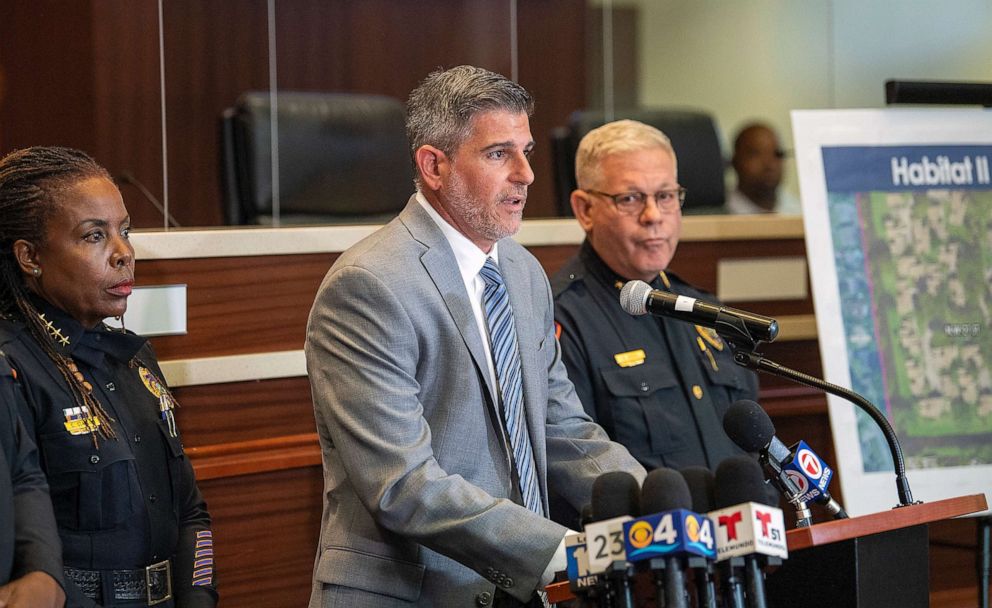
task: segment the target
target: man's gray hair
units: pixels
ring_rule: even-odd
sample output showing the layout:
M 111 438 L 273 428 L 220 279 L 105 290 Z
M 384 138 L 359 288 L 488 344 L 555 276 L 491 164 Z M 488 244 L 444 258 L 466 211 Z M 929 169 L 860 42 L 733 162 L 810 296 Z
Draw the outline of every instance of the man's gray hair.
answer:
M 430 74 L 411 92 L 407 105 L 407 133 L 412 159 L 419 147 L 430 144 L 450 156 L 468 138 L 472 119 L 478 113 L 488 111 L 504 111 L 531 115 L 534 107 L 533 98 L 523 87 L 501 75 L 478 67 L 464 65 L 445 70 L 438 70 Z M 416 181 L 419 185 L 419 175 L 415 168 Z
M 587 133 L 580 142 L 576 155 L 576 180 L 579 188 L 590 188 L 601 178 L 600 165 L 605 158 L 614 154 L 646 150 L 661 149 L 670 153 L 677 169 L 677 159 L 669 138 L 657 128 L 637 121 L 624 119 L 605 124 Z

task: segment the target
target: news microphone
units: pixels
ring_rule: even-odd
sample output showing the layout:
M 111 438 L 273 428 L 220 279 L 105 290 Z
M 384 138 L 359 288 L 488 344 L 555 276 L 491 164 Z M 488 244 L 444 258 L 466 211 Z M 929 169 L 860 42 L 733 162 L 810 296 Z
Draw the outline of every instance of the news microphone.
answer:
M 747 605 L 753 608 L 767 608 L 764 585 L 764 567 L 779 564 L 788 554 L 782 510 L 764 503 L 768 498 L 761 466 L 746 454 L 725 459 L 717 468 L 715 497 L 717 510 L 708 513 L 716 524 L 717 559 L 725 564 L 726 586 L 735 608 L 743 606 L 739 570 L 742 565 L 745 572 Z
M 581 508 L 579 516 L 579 525 L 582 529 L 589 523 L 593 522 L 592 511 L 592 507 L 591 503 L 587 503 Z
M 627 472 L 617 471 L 602 474 L 593 482 L 591 508 L 593 522 L 584 527 L 589 573 L 600 575 L 601 583 L 596 593 L 605 593 L 609 606 L 633 607 L 633 596 L 630 584 L 631 569 L 626 556 L 623 538 L 623 524 L 639 514 L 640 486 L 636 478 Z
M 714 474 L 710 469 L 700 466 L 691 466 L 680 469 L 679 471 L 686 483 L 690 493 L 692 509 L 698 512 L 704 513 L 713 509 L 715 497 L 715 479 Z
M 712 471 L 705 467 L 699 466 L 690 466 L 679 470 L 687 485 L 692 499 L 692 509 L 698 513 L 706 513 L 713 510 L 714 506 L 715 479 Z M 712 560 L 695 557 L 690 557 L 687 563 L 693 570 L 697 596 L 697 607 L 702 608 L 717 608 L 717 597 L 714 579 L 715 570 Z
M 567 534 L 565 538 L 566 564 L 566 572 L 569 583 L 569 588 L 576 597 L 587 598 L 596 596 L 596 590 L 602 587 L 599 575 L 590 572 L 585 532 Z
M 654 290 L 644 281 L 634 280 L 626 283 L 621 290 L 620 301 L 622 308 L 631 315 L 639 316 L 648 313 L 657 316 L 664 316 L 711 328 L 730 342 L 736 344 L 742 342 L 751 346 L 759 342 L 773 342 L 778 334 L 778 324 L 775 319 L 748 312 L 701 301 L 691 297 L 659 290 Z
M 815 501 L 824 506 L 836 520 L 847 518 L 847 512 L 830 495 L 828 487 L 834 471 L 802 440 L 789 447 L 776 437 L 774 424 L 759 404 L 750 400 L 739 400 L 729 407 L 723 419 L 724 430 L 737 445 L 748 452 L 758 452 L 762 463 L 770 470 L 772 482 L 793 503 Z
M 666 608 L 687 608 L 689 603 L 684 574 L 687 559 L 695 557 L 711 560 L 715 558 L 715 545 L 712 523 L 707 516 L 691 511 L 691 495 L 685 481 L 679 473 L 671 469 L 661 468 L 649 473 L 642 488 L 641 501 L 641 511 L 652 513 L 625 523 L 624 528 L 628 560 L 635 562 L 646 562 L 654 574 L 657 602 Z

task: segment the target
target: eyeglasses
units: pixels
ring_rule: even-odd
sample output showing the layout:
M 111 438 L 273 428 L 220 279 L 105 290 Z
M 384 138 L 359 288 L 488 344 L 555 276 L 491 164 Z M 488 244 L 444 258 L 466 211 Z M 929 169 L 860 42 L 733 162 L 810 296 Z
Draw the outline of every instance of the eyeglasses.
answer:
M 659 209 L 663 212 L 670 213 L 680 209 L 684 206 L 687 190 L 683 186 L 675 189 L 661 190 L 651 195 L 643 192 L 635 191 L 612 194 L 594 190 L 585 190 L 587 193 L 602 196 L 612 200 L 618 212 L 625 215 L 639 216 L 643 213 L 649 197 L 653 198 Z

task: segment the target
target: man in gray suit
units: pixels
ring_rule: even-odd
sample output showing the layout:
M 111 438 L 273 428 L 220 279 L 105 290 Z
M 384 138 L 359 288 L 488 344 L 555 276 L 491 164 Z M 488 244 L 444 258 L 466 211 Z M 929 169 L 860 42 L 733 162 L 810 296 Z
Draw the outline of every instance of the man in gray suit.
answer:
M 320 287 L 308 324 L 306 353 L 324 465 L 324 502 L 321 537 L 315 566 L 311 608 L 338 606 L 526 606 L 564 563 L 564 528 L 545 518 L 549 488 L 577 508 L 589 501 L 592 481 L 604 471 L 626 470 L 643 480 L 644 470 L 585 415 L 562 365 L 553 325 L 553 304 L 547 278 L 535 258 L 508 237 L 518 230 L 533 174 L 527 159 L 534 145 L 528 124 L 534 102 L 523 88 L 497 74 L 466 65 L 429 75 L 409 97 L 407 129 L 417 176 L 417 192 L 397 218 L 344 253 L 331 268 Z

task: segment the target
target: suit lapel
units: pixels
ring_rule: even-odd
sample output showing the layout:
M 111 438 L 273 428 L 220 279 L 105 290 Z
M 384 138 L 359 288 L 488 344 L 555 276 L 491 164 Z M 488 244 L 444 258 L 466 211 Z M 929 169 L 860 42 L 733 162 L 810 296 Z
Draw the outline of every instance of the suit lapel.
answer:
M 497 401 L 495 388 L 492 386 L 482 340 L 455 257 L 443 234 L 414 196 L 410 200 L 400 216 L 401 220 L 416 240 L 427 248 L 421 256 L 421 261 L 426 271 L 431 278 L 452 318 L 473 360 L 489 396 L 489 402 L 494 405 Z

